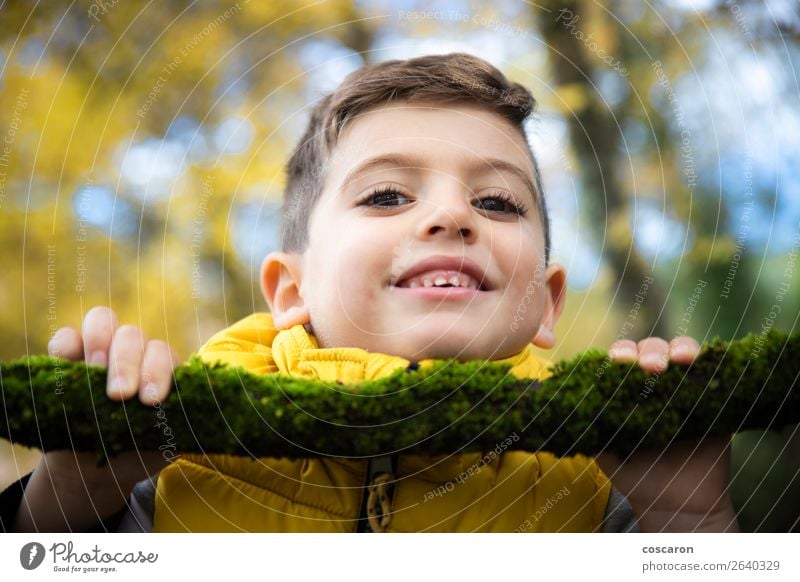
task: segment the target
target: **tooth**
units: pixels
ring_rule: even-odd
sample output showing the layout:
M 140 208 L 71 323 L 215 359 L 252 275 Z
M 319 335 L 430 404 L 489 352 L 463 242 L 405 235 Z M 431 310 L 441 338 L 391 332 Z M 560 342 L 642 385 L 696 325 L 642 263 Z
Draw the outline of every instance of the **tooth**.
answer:
M 415 288 L 419 287 L 419 283 L 415 281 L 412 281 L 409 285 L 410 288 Z
M 458 276 L 454 275 L 450 278 L 449 283 L 454 286 L 457 287 L 461 286 L 461 282 Z
M 447 284 L 447 280 L 444 276 L 440 275 L 436 277 L 435 281 L 435 285 L 440 286 Z
M 424 277 L 423 280 L 424 287 L 432 287 L 433 285 L 433 283 L 429 277 Z

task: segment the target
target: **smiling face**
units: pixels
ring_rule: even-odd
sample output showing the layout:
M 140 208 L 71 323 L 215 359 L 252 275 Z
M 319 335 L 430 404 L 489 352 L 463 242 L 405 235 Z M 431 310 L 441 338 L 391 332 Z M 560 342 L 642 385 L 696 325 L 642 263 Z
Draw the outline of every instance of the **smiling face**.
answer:
M 565 275 L 561 266 L 545 263 L 543 230 L 534 191 L 533 167 L 524 137 L 500 116 L 477 107 L 396 103 L 371 110 L 355 119 L 345 129 L 330 160 L 322 194 L 310 217 L 308 246 L 303 254 L 271 253 L 262 265 L 262 286 L 278 329 L 309 322 L 321 347 L 355 347 L 417 360 L 429 358 L 498 359 L 516 354 L 532 341 L 542 347 L 553 347 L 552 329 L 562 307 Z

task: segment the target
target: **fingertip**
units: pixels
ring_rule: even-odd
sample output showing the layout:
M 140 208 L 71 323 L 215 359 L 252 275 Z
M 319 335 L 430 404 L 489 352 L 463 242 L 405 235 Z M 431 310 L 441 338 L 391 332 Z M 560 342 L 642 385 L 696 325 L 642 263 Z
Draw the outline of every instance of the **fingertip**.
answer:
M 689 351 L 681 350 L 671 351 L 671 361 L 681 364 L 690 364 L 694 362 L 696 358 L 696 353 Z
M 636 352 L 626 348 L 610 348 L 608 354 L 613 360 L 620 361 L 630 362 L 635 361 L 637 356 Z
M 693 338 L 687 337 L 681 337 L 673 340 L 670 344 L 670 356 L 673 361 L 684 364 L 691 364 L 699 354 L 701 348 L 699 342 Z
M 133 395 L 131 383 L 124 377 L 120 375 L 114 375 L 109 378 L 107 386 L 107 394 L 110 399 L 119 401 L 124 400 Z
M 88 310 L 84 318 L 84 325 L 88 324 L 91 325 L 104 324 L 114 330 L 119 326 L 116 314 L 110 307 L 104 306 L 95 306 Z
M 83 345 L 79 333 L 71 327 L 62 327 L 57 330 L 50 339 L 47 346 L 48 355 L 52 357 L 61 358 L 72 360 L 79 360 L 83 358 Z
M 83 351 L 86 355 L 88 364 L 109 367 L 109 351 L 114 333 L 118 326 L 116 315 L 109 307 L 97 306 L 89 310 L 84 318 L 83 325 Z
M 667 360 L 652 354 L 648 354 L 639 359 L 639 366 L 645 371 L 649 373 L 661 373 L 667 370 L 668 364 Z
M 62 343 L 59 341 L 58 334 L 57 330 L 50 339 L 47 345 L 47 349 L 48 355 L 58 357 L 61 353 L 63 349 Z
M 139 398 L 141 403 L 148 406 L 155 406 L 159 405 L 162 399 L 162 394 L 155 382 L 150 381 L 139 391 Z
M 635 361 L 638 355 L 637 345 L 633 342 L 629 340 L 621 340 L 613 343 L 609 349 L 608 353 L 611 358 L 620 361 Z
M 175 358 L 173 350 L 164 342 L 160 340 L 151 340 L 148 344 L 145 351 L 142 366 L 142 374 L 140 382 L 140 398 L 144 404 L 151 404 L 163 400 L 167 397 L 172 383 Z

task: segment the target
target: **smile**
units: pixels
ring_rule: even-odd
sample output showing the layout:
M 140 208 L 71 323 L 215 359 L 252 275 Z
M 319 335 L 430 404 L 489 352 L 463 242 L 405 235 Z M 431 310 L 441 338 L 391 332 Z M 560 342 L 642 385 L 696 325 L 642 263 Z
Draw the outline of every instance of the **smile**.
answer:
M 420 261 L 400 275 L 391 279 L 389 283 L 393 288 L 414 290 L 419 289 L 452 289 L 457 289 L 475 292 L 484 292 L 493 290 L 493 286 L 486 273 L 476 262 L 467 257 L 436 255 Z
M 468 274 L 459 271 L 451 270 L 432 270 L 414 276 L 398 283 L 397 287 L 404 288 L 409 288 L 413 289 L 422 287 L 427 288 L 435 287 L 440 288 L 463 288 L 477 290 L 481 286 L 475 278 Z

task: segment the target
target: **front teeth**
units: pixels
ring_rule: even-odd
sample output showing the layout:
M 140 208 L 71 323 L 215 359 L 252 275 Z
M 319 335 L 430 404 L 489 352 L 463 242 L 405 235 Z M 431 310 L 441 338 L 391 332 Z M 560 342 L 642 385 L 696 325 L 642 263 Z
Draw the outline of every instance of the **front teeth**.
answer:
M 478 282 L 471 277 L 462 273 L 451 271 L 443 271 L 438 273 L 432 273 L 416 277 L 407 282 L 407 287 L 412 288 L 416 288 L 423 287 L 428 288 L 436 286 L 440 287 L 448 285 L 461 288 L 476 289 L 479 287 Z

